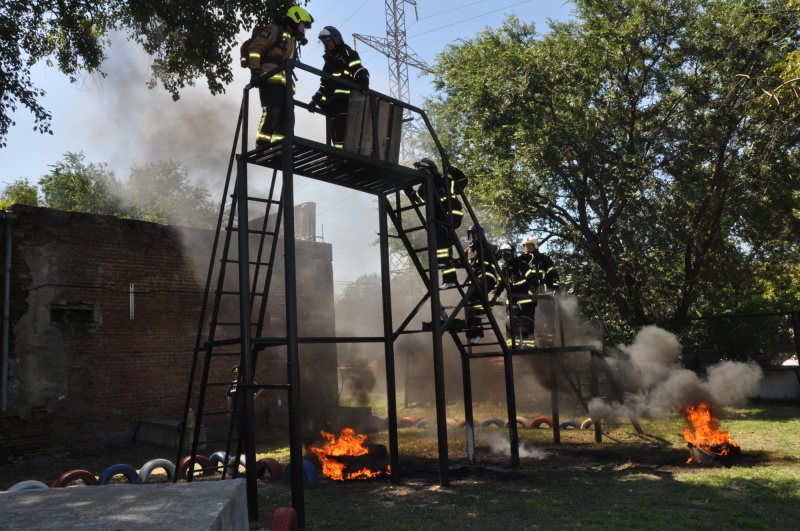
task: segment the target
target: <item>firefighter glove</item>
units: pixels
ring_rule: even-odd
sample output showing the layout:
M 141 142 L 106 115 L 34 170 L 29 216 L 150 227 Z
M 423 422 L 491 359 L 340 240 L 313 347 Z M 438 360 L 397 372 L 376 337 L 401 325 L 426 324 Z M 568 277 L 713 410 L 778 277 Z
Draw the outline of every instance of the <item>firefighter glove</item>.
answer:
M 250 85 L 255 86 L 259 86 L 261 82 L 261 72 L 256 70 L 252 70 L 251 72 Z

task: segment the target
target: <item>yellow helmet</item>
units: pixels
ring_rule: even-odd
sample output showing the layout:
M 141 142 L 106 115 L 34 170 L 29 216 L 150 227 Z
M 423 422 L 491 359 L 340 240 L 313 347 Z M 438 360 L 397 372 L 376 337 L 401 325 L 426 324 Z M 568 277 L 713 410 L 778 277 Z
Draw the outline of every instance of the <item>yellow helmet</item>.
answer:
M 522 243 L 522 246 L 525 253 L 531 253 L 535 250 L 539 250 L 539 245 L 537 239 L 531 236 L 527 236 Z
M 291 20 L 296 24 L 303 23 L 305 28 L 311 28 L 314 20 L 312 16 L 303 8 L 297 6 L 293 6 L 286 12 L 286 17 Z

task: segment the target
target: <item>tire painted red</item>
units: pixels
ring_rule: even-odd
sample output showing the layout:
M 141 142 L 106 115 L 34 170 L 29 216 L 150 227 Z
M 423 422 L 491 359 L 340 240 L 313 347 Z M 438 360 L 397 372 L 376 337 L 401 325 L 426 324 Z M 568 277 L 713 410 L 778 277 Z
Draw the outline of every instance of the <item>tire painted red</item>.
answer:
M 298 529 L 297 515 L 295 509 L 291 507 L 278 507 L 273 514 L 271 525 L 271 531 L 297 531 Z
M 539 429 L 542 425 L 546 425 L 547 427 L 552 429 L 553 422 L 552 417 L 548 416 L 540 416 L 536 418 L 531 422 L 531 427 L 535 429 Z
M 416 418 L 412 417 L 402 417 L 398 423 L 398 427 L 415 427 L 418 421 Z
M 78 480 L 82 480 L 85 484 L 90 486 L 95 485 L 99 485 L 98 479 L 92 474 L 89 471 L 77 469 L 64 473 L 53 483 L 52 487 L 56 488 L 65 487 L 71 483 Z
M 459 428 L 465 428 L 467 423 L 466 419 L 459 422 L 458 425 Z M 477 419 L 473 419 L 472 425 L 474 426 L 472 427 L 480 425 L 480 423 Z
M 257 477 L 265 477 L 267 471 L 270 477 L 275 480 L 280 480 L 284 472 L 282 467 L 274 458 L 262 458 L 257 461 Z
M 199 455 L 195 455 L 195 464 L 200 465 L 203 470 L 202 475 L 204 476 L 211 475 L 215 473 L 211 463 L 205 456 Z M 186 456 L 180 461 L 176 471 L 176 475 L 178 478 L 186 476 L 188 477 L 188 469 L 191 456 Z

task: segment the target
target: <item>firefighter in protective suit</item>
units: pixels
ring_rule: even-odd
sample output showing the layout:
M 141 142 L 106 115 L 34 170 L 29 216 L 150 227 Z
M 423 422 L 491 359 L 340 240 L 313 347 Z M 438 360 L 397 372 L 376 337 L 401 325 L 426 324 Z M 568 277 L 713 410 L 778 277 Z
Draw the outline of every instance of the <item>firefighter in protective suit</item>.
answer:
M 480 293 L 487 294 L 498 283 L 499 275 L 493 264 L 486 260 L 486 255 L 496 253 L 498 248 L 487 241 L 484 236 L 482 229 L 474 225 L 468 230 L 468 239 L 470 243 L 466 251 L 468 263 L 467 267 L 471 268 L 477 280 L 476 289 L 469 295 L 469 303 L 465 306 L 466 336 L 470 345 L 479 345 L 483 343 L 484 336 L 482 316 L 491 310 L 483 306 Z
M 505 307 L 506 311 L 506 342 L 508 346 L 520 346 L 533 347 L 534 315 L 536 304 L 533 298 L 529 294 L 529 279 L 526 275 L 529 269 L 528 263 L 517 256 L 514 248 L 509 242 L 500 246 L 499 257 L 502 262 L 502 274 L 495 286 L 490 301 L 492 305 L 503 292 L 507 292 Z
M 536 296 L 543 294 L 557 294 L 560 290 L 560 280 L 558 271 L 550 257 L 541 253 L 539 249 L 539 244 L 535 237 L 529 236 L 523 242 L 523 254 L 521 258 L 525 268 L 525 276 L 529 295 L 532 300 L 530 312 L 530 336 L 524 339 L 533 339 L 534 319 L 537 304 Z
M 293 5 L 279 22 L 256 28 L 248 52 L 251 79 L 250 84 L 258 87 L 262 110 L 262 115 L 256 137 L 256 147 L 284 139 L 283 122 L 283 115 L 285 104 L 285 93 L 287 82 L 291 83 L 294 92 L 293 80 L 286 80 L 286 71 L 280 71 L 269 77 L 265 75 L 288 59 L 295 59 L 298 54 L 298 45 L 304 45 L 308 42 L 305 36 L 305 30 L 311 28 L 314 19 L 305 9 Z
M 359 84 L 362 93 L 367 94 L 369 90 L 369 72 L 363 65 L 357 52 L 344 43 L 342 36 L 338 29 L 332 26 L 326 26 L 319 32 L 319 39 L 325 47 L 323 72 L 330 74 L 335 77 Z M 310 106 L 319 106 L 332 121 L 331 139 L 334 147 L 342 148 L 344 144 L 349 100 L 351 89 L 335 82 L 325 77 L 321 77 L 319 88 L 312 98 Z
M 453 192 L 453 181 L 445 178 L 440 174 L 436 165 L 433 161 L 426 157 L 413 164 L 416 169 L 426 171 L 433 176 L 435 192 L 441 206 L 435 208 L 435 221 L 450 224 L 456 229 L 460 227 L 463 219 L 462 205 Z M 436 240 L 437 265 L 442 273 L 442 290 L 456 287 L 457 281 L 457 270 L 455 261 L 452 254 L 452 247 L 455 243 L 447 228 L 438 222 L 435 230 Z M 424 184 L 419 186 L 417 192 L 412 189 L 405 191 L 410 198 L 418 197 L 422 204 L 426 201 Z

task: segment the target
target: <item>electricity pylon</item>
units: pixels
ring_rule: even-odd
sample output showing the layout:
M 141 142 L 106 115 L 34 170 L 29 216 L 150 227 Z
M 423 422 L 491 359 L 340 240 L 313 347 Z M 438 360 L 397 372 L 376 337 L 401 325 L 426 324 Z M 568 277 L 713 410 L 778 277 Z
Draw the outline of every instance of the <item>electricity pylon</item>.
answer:
M 405 18 L 405 3 L 413 5 L 417 16 L 415 0 L 385 0 L 386 12 L 386 37 L 382 38 L 353 34 L 354 40 L 359 40 L 388 57 L 389 65 L 390 95 L 398 100 L 409 103 L 409 93 L 408 70 L 409 65 L 431 74 L 433 69 L 422 59 L 408 47 L 406 39 Z M 408 126 L 403 128 L 403 146 L 407 145 L 414 132 L 413 122 L 407 121 Z M 403 117 L 410 120 L 410 116 Z

